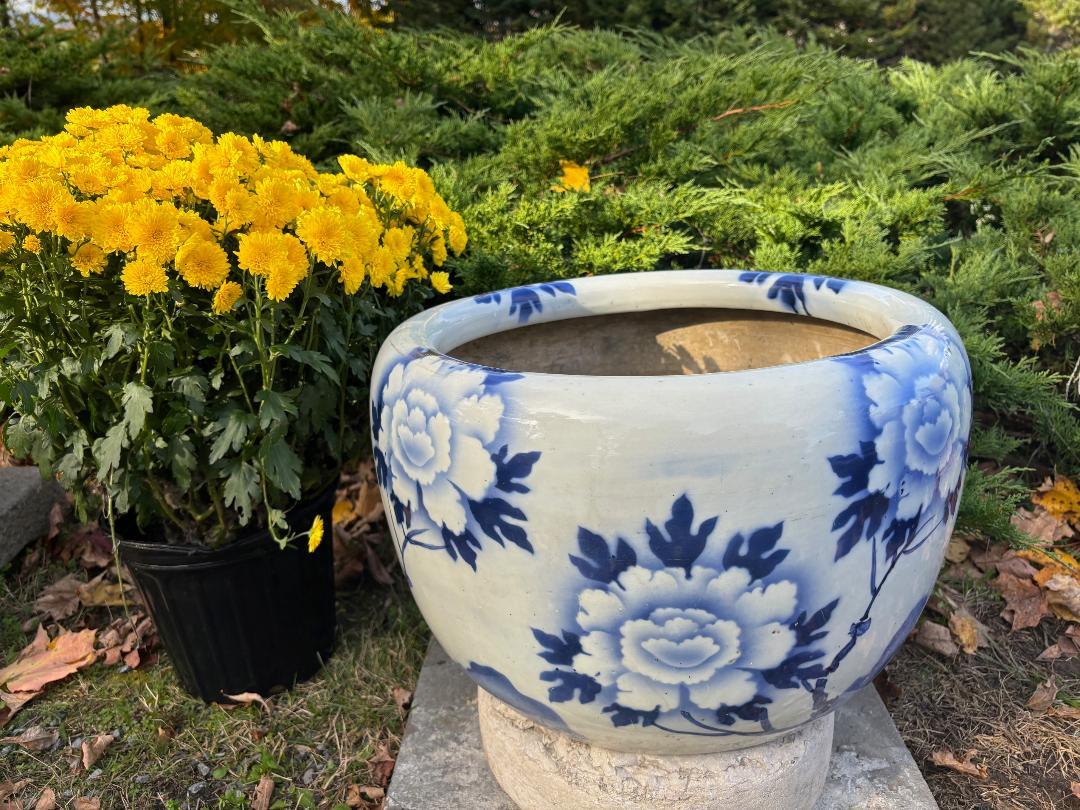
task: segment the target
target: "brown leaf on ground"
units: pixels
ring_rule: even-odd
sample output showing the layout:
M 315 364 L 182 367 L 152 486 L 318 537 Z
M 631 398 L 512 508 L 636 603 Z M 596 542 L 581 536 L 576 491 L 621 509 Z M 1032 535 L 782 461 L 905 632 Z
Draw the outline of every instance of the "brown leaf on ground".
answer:
M 920 627 L 915 637 L 916 644 L 945 656 L 955 656 L 960 650 L 953 641 L 949 629 L 942 625 L 929 621 L 924 621 Z
M 64 521 L 65 513 L 63 501 L 57 501 L 52 506 L 50 510 L 48 531 L 46 537 L 46 541 L 52 541 L 59 535 L 61 527 Z
M 120 583 L 114 582 L 107 578 L 109 572 L 104 572 L 78 588 L 78 595 L 83 605 L 88 607 L 111 606 L 122 606 L 124 602 L 124 586 Z
M 1067 477 L 1056 475 L 1052 483 L 1048 477 L 1040 489 L 1032 497 L 1033 502 L 1043 507 L 1049 513 L 1056 518 L 1071 520 L 1080 520 L 1080 487 Z
M 34 810 L 56 810 L 57 806 L 56 795 L 53 789 L 47 787 L 42 792 L 34 806 Z
M 360 808 L 366 806 L 360 794 L 361 785 L 356 784 L 352 784 L 347 787 L 345 802 L 346 806 L 350 808 Z
M 17 782 L 4 781 L 0 783 L 0 800 L 7 799 L 15 795 L 20 792 L 29 784 L 29 780 L 21 780 Z
M 997 564 L 1004 559 L 1009 550 L 1003 546 L 991 544 L 980 547 L 973 547 L 969 555 L 970 561 L 981 570 L 985 572 L 996 568 Z
M 1070 782 L 1070 790 L 1074 797 L 1080 799 L 1080 782 Z
M 74 800 L 73 805 L 73 810 L 101 810 L 101 804 L 99 798 L 79 797 Z
M 34 602 L 34 612 L 50 618 L 56 622 L 70 617 L 78 610 L 80 604 L 79 589 L 83 583 L 75 575 L 71 574 L 45 587 Z
M 1035 577 L 1035 581 L 1043 590 L 1047 602 L 1050 608 L 1056 616 L 1070 622 L 1080 622 L 1080 577 L 1074 572 L 1058 566 L 1043 568 Z
M 1051 705 L 1046 712 L 1047 717 L 1058 717 L 1076 721 L 1080 721 L 1080 708 L 1068 705 L 1058 706 Z
M 967 558 L 971 550 L 971 546 L 966 539 L 958 535 L 953 535 L 950 539 L 945 554 L 945 558 L 950 562 L 957 564 L 964 562 Z
M 988 775 L 988 769 L 984 766 L 974 764 L 971 760 L 977 752 L 973 749 L 968 751 L 962 760 L 958 758 L 948 749 L 940 749 L 932 752 L 931 757 L 932 763 L 938 766 L 950 769 L 960 773 L 982 779 L 986 779 Z
M 1066 521 L 1053 515 L 1041 506 L 1037 506 L 1033 511 L 1019 508 L 1010 519 L 1011 524 L 1042 545 L 1050 546 L 1073 537 L 1075 532 Z
M 115 737 L 109 734 L 102 734 L 83 740 L 81 747 L 81 761 L 84 769 L 89 770 L 101 757 L 109 746 L 115 741 Z
M 1006 605 L 1000 616 L 1010 623 L 1014 631 L 1037 626 L 1044 617 L 1052 615 L 1046 597 L 1041 589 L 1030 577 L 1024 578 L 999 568 L 999 573 L 991 585 L 1003 595 Z M 1025 561 L 1014 557 L 1010 562 L 1032 567 Z
M 262 696 L 256 693 L 249 692 L 234 694 L 222 694 L 233 704 L 218 704 L 227 709 L 237 706 L 250 706 L 254 704 L 258 704 L 266 711 L 267 715 L 271 715 L 271 707 L 267 700 Z
M 376 550 L 377 540 L 373 544 L 371 534 L 360 538 L 361 545 L 365 566 L 375 581 L 383 586 L 391 586 L 394 582 L 392 577 L 380 559 Z
M 382 787 L 372 786 L 364 786 L 359 788 L 359 794 L 362 799 L 368 802 L 381 802 L 385 795 L 385 791 Z
M 1045 712 L 1053 703 L 1057 694 L 1056 676 L 1052 675 L 1037 687 L 1025 705 L 1030 710 L 1037 713 Z
M 399 687 L 394 687 L 392 690 L 392 695 L 395 703 L 401 712 L 407 711 L 411 705 L 413 697 L 413 691 Z
M 1037 573 L 1037 569 L 1029 562 L 1015 551 L 1010 549 L 1005 552 L 1004 555 L 994 562 L 994 567 L 1000 573 L 1007 573 L 1022 579 L 1027 578 L 1033 578 Z
M 384 787 L 388 785 L 396 765 L 396 758 L 390 754 L 388 742 L 383 741 L 379 742 L 375 753 L 368 761 L 368 765 L 371 767 L 373 776 L 377 784 Z
M 262 775 L 252 797 L 251 810 L 269 810 L 272 795 L 275 787 L 273 778 L 267 775 Z
M 955 637 L 962 651 L 968 655 L 974 654 L 979 646 L 980 636 L 978 623 L 965 607 L 951 613 L 948 619 L 949 628 Z
M 58 731 L 45 729 L 36 725 L 26 729 L 21 735 L 0 738 L 0 745 L 7 744 L 14 744 L 31 751 L 43 751 L 53 746 L 59 739 Z
M 17 798 L 12 800 L 0 800 L 0 810 L 24 810 L 23 804 Z
M 39 627 L 33 642 L 21 651 L 17 659 L 10 665 L 0 670 L 0 699 L 8 708 L 7 716 L 0 714 L 0 726 L 32 698 L 37 696 L 48 684 L 64 678 L 93 663 L 97 656 L 94 646 L 96 631 L 91 629 L 75 632 L 71 632 L 62 628 L 56 638 L 51 640 L 43 627 Z
M 1080 627 L 1071 624 L 1064 634 L 1060 636 L 1056 642 L 1045 649 L 1037 656 L 1036 661 L 1051 661 L 1063 658 L 1067 659 L 1080 655 Z

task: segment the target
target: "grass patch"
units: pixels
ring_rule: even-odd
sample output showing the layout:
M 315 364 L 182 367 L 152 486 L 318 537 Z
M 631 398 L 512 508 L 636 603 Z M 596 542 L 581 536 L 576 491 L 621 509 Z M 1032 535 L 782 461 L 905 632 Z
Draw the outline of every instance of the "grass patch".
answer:
M 59 730 L 60 744 L 45 752 L 29 752 L 15 746 L 0 746 L 0 773 L 5 779 L 30 781 L 19 797 L 30 807 L 46 786 L 55 790 L 62 805 L 77 796 L 100 797 L 103 808 L 196 807 L 246 808 L 255 785 L 264 774 L 275 778 L 274 807 L 334 807 L 343 802 L 349 785 L 376 782 L 368 762 L 384 742 L 395 755 L 405 721 L 391 694 L 394 687 L 414 687 L 429 634 L 405 586 L 381 588 L 366 583 L 353 592 L 338 593 L 339 640 L 335 654 L 317 678 L 271 700 L 269 713 L 255 705 L 227 710 L 189 697 L 180 689 L 166 655 L 156 664 L 126 673 L 96 665 L 50 689 L 15 717 L 3 734 L 14 734 L 31 724 Z M 9 662 L 32 637 L 21 630 L 41 585 L 60 576 L 62 566 L 44 565 L 20 575 L 18 560 L 0 580 L 0 662 Z M 89 773 L 73 769 L 82 737 L 118 732 L 119 738 Z M 77 616 L 96 627 L 105 614 Z

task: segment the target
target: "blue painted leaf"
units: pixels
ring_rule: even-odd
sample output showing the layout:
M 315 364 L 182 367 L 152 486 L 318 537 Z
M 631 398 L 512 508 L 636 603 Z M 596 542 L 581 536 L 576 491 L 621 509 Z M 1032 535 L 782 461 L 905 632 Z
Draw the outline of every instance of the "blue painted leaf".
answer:
M 466 530 L 461 535 L 456 535 L 445 527 L 441 530 L 446 550 L 452 560 L 456 561 L 459 557 L 475 571 L 476 567 L 476 552 L 481 548 L 480 543 L 470 531 Z
M 762 579 L 770 574 L 790 554 L 788 549 L 773 550 L 783 533 L 783 521 L 775 525 L 759 529 L 753 532 L 747 540 L 741 533 L 735 534 L 730 540 L 723 557 L 724 568 L 741 567 L 747 569 L 754 580 Z M 744 543 L 746 548 L 745 554 L 743 550 Z
M 488 498 L 481 501 L 468 500 L 470 511 L 483 533 L 501 545 L 508 541 L 531 553 L 533 548 L 527 537 L 526 529 L 510 520 L 526 521 L 526 514 L 502 498 Z
M 871 539 L 879 529 L 890 504 L 889 499 L 881 493 L 872 493 L 851 503 L 837 515 L 832 527 L 834 531 L 846 527 L 838 539 L 834 560 L 839 560 L 851 551 L 862 538 Z
M 704 550 L 708 538 L 716 527 L 717 517 L 711 517 L 703 521 L 695 534 L 692 529 L 694 513 L 690 499 L 684 494 L 674 502 L 670 519 L 664 525 L 667 536 L 650 521 L 646 520 L 645 528 L 649 538 L 649 549 L 668 567 L 682 567 L 689 577 L 693 565 Z
M 561 639 L 557 636 L 542 631 L 536 628 L 531 629 L 536 640 L 548 651 L 538 654 L 547 662 L 556 665 L 571 665 L 574 657 L 582 652 L 582 648 L 579 636 L 572 632 L 563 630 Z
M 903 550 L 912 539 L 918 527 L 922 509 L 920 508 L 916 515 L 908 519 L 894 518 L 886 529 L 882 538 L 885 543 L 886 557 L 890 561 Z
M 617 703 L 613 703 L 603 708 L 602 712 L 612 714 L 611 720 L 614 726 L 620 727 L 639 724 L 645 727 L 656 724 L 659 714 L 659 707 L 645 711 L 624 707 Z
M 556 669 L 540 673 L 541 680 L 556 683 L 548 691 L 549 699 L 553 702 L 566 702 L 574 699 L 577 693 L 579 702 L 584 704 L 592 702 L 601 690 L 600 684 L 592 677 L 571 671 Z
M 533 467 L 540 457 L 541 453 L 537 451 L 516 454 L 508 459 L 508 445 L 503 445 L 498 452 L 491 456 L 496 466 L 496 488 L 508 493 L 525 493 L 530 491 L 529 487 L 519 482 L 519 479 L 523 479 L 530 475 Z
M 824 637 L 826 633 L 823 629 L 828 623 L 834 610 L 838 604 L 839 599 L 835 599 L 808 617 L 806 611 L 802 611 L 789 628 L 796 632 L 796 646 L 801 647 L 807 646 Z
M 547 705 L 527 696 L 520 692 L 506 676 L 493 667 L 481 665 L 474 661 L 470 663 L 466 672 L 488 692 L 509 705 L 551 727 L 566 731 L 567 727 L 559 715 Z
M 623 538 L 617 538 L 615 551 L 612 552 L 604 538 L 579 526 L 578 543 L 583 557 L 571 555 L 570 560 L 586 578 L 605 583 L 614 582 L 621 573 L 637 563 L 636 553 Z
M 833 493 L 847 498 L 854 496 L 866 491 L 868 486 L 870 472 L 875 465 L 882 463 L 877 456 L 874 441 L 860 441 L 860 453 L 845 455 L 840 455 L 828 457 L 828 461 L 834 473 L 842 482 Z
M 764 731 L 772 731 L 772 726 L 769 719 L 767 706 L 773 701 L 766 696 L 757 694 L 749 701 L 738 706 L 722 705 L 716 709 L 716 721 L 721 725 L 729 726 L 740 720 L 759 723 Z
M 797 650 L 778 666 L 769 670 L 763 670 L 761 673 L 766 682 L 778 689 L 787 689 L 796 688 L 810 680 L 822 677 L 828 674 L 820 663 L 815 663 L 824 655 L 823 651 L 817 650 L 810 651 L 804 650 Z

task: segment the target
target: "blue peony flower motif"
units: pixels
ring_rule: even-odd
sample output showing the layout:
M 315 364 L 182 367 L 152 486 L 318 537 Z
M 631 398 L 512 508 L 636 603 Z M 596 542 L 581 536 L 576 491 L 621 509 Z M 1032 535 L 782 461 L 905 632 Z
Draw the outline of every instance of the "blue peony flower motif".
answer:
M 694 509 L 688 495 L 675 500 L 670 517 L 660 528 L 647 519 L 643 528 L 649 552 L 638 552 L 627 540 L 618 537 L 613 544 L 585 528 L 579 528 L 578 543 L 581 553 L 569 559 L 589 584 L 575 594 L 575 624 L 558 635 L 533 628 L 543 659 L 555 667 L 541 674 L 553 703 L 577 700 L 584 705 L 602 699 L 601 709 L 616 727 L 638 723 L 672 733 L 723 736 L 745 732 L 729 728 L 738 723 L 751 723 L 759 730 L 772 730 L 767 708 L 776 689 L 801 689 L 811 692 L 822 687 L 824 651 L 818 648 L 838 600 L 810 611 L 795 579 L 776 573 L 789 551 L 778 547 L 784 524 L 757 529 L 746 536 L 737 532 L 722 547 L 706 548 L 718 518 L 706 518 L 694 529 Z
M 408 529 L 400 545 L 402 559 L 408 546 L 445 551 L 453 560 L 462 559 L 474 569 L 484 535 L 502 546 L 507 541 L 532 553 L 526 530 L 527 516 L 510 498 L 530 490 L 523 482 L 541 455 L 538 451 L 510 454 L 504 422 L 505 402 L 497 389 L 517 376 L 459 363 L 449 363 L 432 355 L 421 354 L 393 364 L 373 403 L 373 437 L 377 475 L 384 491 L 388 494 L 397 521 Z

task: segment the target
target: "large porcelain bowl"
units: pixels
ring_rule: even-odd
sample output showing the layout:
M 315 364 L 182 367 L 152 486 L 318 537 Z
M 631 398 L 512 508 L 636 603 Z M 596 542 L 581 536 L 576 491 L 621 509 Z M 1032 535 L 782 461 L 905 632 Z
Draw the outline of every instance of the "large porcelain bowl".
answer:
M 376 465 L 398 554 L 422 613 L 446 650 L 485 689 L 538 722 L 613 750 L 693 754 L 751 746 L 821 715 L 873 679 L 910 632 L 931 591 L 956 514 L 971 419 L 970 369 L 957 333 L 939 311 L 908 294 L 866 283 L 802 275 L 704 270 L 615 275 L 516 288 L 436 307 L 404 323 L 386 340 L 373 371 L 372 416 Z

